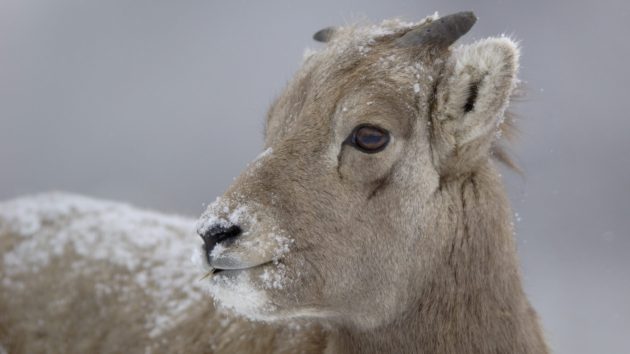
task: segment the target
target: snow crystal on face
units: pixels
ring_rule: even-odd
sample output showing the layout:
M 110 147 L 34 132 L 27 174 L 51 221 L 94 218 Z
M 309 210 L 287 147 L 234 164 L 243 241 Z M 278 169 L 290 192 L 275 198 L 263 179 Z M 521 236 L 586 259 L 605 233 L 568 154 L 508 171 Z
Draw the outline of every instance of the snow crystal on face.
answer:
M 229 208 L 221 198 L 217 198 L 214 202 L 209 205 L 208 209 L 197 222 L 197 234 L 204 234 L 214 227 L 228 228 L 234 225 L 238 225 L 246 218 L 248 213 L 247 206 L 242 205 L 230 213 L 229 212 Z
M 256 224 L 256 218 L 250 210 L 250 206 L 246 204 L 241 204 L 230 212 L 229 204 L 234 203 L 221 198 L 217 198 L 214 202 L 209 205 L 206 211 L 200 218 L 197 223 L 197 234 L 204 234 L 214 227 L 219 227 L 228 228 L 237 224 L 243 231 L 243 236 L 247 235 L 249 230 Z M 213 255 L 219 256 L 224 250 L 221 245 L 217 245 L 214 250 Z M 270 155 L 272 150 L 268 148 L 262 158 Z M 241 196 L 237 196 L 236 199 L 245 199 Z
M 263 166 L 263 161 L 273 154 L 273 147 L 269 147 L 259 154 L 252 162 L 248 164 L 249 169 L 246 174 L 251 174 L 256 173 L 257 170 L 262 166 Z
M 365 45 L 359 45 L 358 48 L 360 54 L 365 55 L 371 51 L 371 48 L 369 46 Z
M 216 258 L 220 257 L 225 250 L 226 248 L 220 243 L 219 243 L 215 245 L 215 246 L 212 250 L 210 254 L 210 255 L 212 258 Z
M 228 219 L 232 224 L 233 225 L 235 225 L 242 224 L 246 217 L 247 218 L 252 219 L 249 216 L 248 207 L 245 205 L 240 205 L 239 207 L 235 209 L 232 213 L 229 214 Z
M 69 194 L 51 193 L 0 203 L 0 225 L 4 234 L 21 239 L 14 248 L 3 256 L 4 272 L 1 276 L 3 285 L 19 288 L 23 286 L 15 277 L 37 271 L 49 264 L 52 259 L 66 255 L 68 248 L 78 255 L 70 270 L 86 270 L 85 266 L 94 261 L 103 261 L 126 268 L 133 275 L 132 280 L 161 307 L 148 315 L 147 327 L 153 335 L 157 335 L 177 323 L 177 319 L 188 309 L 204 297 L 197 280 L 199 272 L 190 255 L 190 251 L 199 249 L 198 238 L 193 232 L 194 220 L 140 210 L 125 204 L 97 200 Z M 109 294 L 113 290 L 108 284 L 95 284 L 97 294 Z
M 294 242 L 291 238 L 278 234 L 274 234 L 273 237 L 274 240 L 277 244 L 274 250 L 273 260 L 276 264 L 279 259 L 290 251 L 290 245 Z
M 286 276 L 286 265 L 282 264 L 278 264 L 273 268 L 268 268 L 264 270 L 260 277 L 264 287 L 267 289 L 280 289 L 284 288 Z
M 254 162 L 256 162 L 265 158 L 269 156 L 273 153 L 273 148 L 271 147 L 269 147 L 261 153 L 255 158 Z
M 415 83 L 413 86 L 414 93 L 419 93 L 420 91 L 420 85 L 419 83 Z
M 424 20 L 417 23 L 404 21 L 398 18 L 392 19 L 387 19 L 383 21 L 377 25 L 372 25 L 368 26 L 365 32 L 369 37 L 375 38 L 390 35 L 395 33 L 400 30 L 413 27 L 423 22 Z
M 218 303 L 221 306 L 253 320 L 264 320 L 264 313 L 273 309 L 273 305 L 269 301 L 264 291 L 256 288 L 252 283 L 248 272 L 240 272 L 236 274 L 225 275 L 221 274 L 214 276 L 210 282 L 209 291 L 212 296 Z

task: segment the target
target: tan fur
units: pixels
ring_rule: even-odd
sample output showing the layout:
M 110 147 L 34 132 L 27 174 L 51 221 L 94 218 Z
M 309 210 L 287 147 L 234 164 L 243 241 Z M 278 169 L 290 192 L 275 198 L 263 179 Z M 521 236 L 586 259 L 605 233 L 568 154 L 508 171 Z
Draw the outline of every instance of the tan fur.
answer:
M 506 108 L 517 81 L 518 47 L 508 38 L 492 38 L 456 48 L 398 46 L 395 39 L 423 23 L 410 25 L 391 20 L 379 26 L 350 27 L 335 30 L 325 48 L 305 59 L 304 65 L 269 111 L 266 127 L 265 153 L 250 165 L 219 200 L 210 205 L 198 224 L 202 234 L 215 225 L 238 224 L 244 233 L 210 255 L 211 266 L 227 269 L 204 281 L 218 304 L 246 317 L 267 322 L 250 322 L 232 317 L 224 324 L 208 300 L 199 300 L 157 338 L 149 338 L 140 322 L 146 321 L 141 310 L 123 311 L 119 306 L 136 304 L 154 312 L 161 308 L 131 282 L 120 285 L 133 295 L 123 302 L 119 293 L 98 304 L 90 302 L 95 281 L 107 282 L 108 275 L 130 271 L 106 264 L 86 276 L 68 276 L 63 270 L 75 257 L 70 251 L 36 272 L 25 274 L 26 291 L 3 288 L 0 304 L 10 315 L 0 320 L 0 343 L 7 343 L 13 352 L 36 352 L 53 346 L 52 352 L 119 351 L 118 342 L 135 351 L 145 348 L 167 352 L 279 352 L 524 353 L 548 352 L 535 314 L 523 293 L 512 233 L 511 212 L 491 156 Z M 385 150 L 369 155 L 343 143 L 356 125 L 368 123 L 390 131 L 391 141 Z M 69 326 L 46 326 L 44 338 L 38 338 L 33 311 Z M 46 300 L 67 298 L 68 289 L 79 292 L 58 313 L 47 309 Z M 3 254 L 10 250 L 17 236 L 2 232 Z M 471 110 L 464 109 L 473 84 L 479 92 Z M 187 233 L 180 230 L 167 237 L 182 237 Z M 150 249 L 143 249 L 139 256 L 150 257 Z

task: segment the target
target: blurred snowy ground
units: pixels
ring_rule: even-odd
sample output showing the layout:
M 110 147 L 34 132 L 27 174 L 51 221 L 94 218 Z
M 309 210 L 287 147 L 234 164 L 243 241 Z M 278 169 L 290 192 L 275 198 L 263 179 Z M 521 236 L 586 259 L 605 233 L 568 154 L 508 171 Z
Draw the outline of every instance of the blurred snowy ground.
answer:
M 513 150 L 526 176 L 504 173 L 518 220 L 518 241 L 528 293 L 542 317 L 555 353 L 630 353 L 630 176 L 630 122 L 627 103 L 630 92 L 630 71 L 627 61 L 630 51 L 630 3 L 617 0 L 591 2 L 553 1 L 428 1 L 267 1 L 263 2 L 153 1 L 0 0 L 0 189 L 0 199 L 54 189 L 131 202 L 140 206 L 196 215 L 228 186 L 234 176 L 261 151 L 263 117 L 268 106 L 297 68 L 306 47 L 316 47 L 310 36 L 318 29 L 363 18 L 378 20 L 399 15 L 415 21 L 437 10 L 442 14 L 473 9 L 480 19 L 464 42 L 501 33 L 511 34 L 522 41 L 523 52 L 521 76 L 529 88 L 528 97 L 518 107 L 522 137 Z

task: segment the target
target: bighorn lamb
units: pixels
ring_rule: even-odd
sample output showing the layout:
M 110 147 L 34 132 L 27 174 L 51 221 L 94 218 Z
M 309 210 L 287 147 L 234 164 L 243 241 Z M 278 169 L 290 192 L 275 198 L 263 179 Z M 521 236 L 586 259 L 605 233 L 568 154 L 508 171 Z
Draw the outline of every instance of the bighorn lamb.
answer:
M 136 210 L 124 205 L 55 194 L 20 199 L 0 205 L 0 249 L 3 253 L 0 299 L 0 341 L 7 352 L 193 352 L 544 353 L 548 351 L 535 313 L 523 293 L 513 237 L 510 208 L 492 156 L 503 158 L 496 139 L 506 130 L 505 111 L 517 81 L 519 47 L 507 37 L 489 38 L 468 45 L 452 46 L 477 21 L 473 13 L 465 12 L 439 18 L 433 15 L 416 24 L 392 20 L 377 25 L 324 29 L 314 36 L 326 46 L 305 56 L 303 66 L 269 111 L 265 132 L 265 152 L 249 165 L 223 196 L 210 205 L 196 228 L 203 241 L 201 263 L 207 267 L 205 276 L 188 268 L 191 237 L 190 220 Z M 201 287 L 206 287 L 217 304 L 228 312 L 216 311 Z

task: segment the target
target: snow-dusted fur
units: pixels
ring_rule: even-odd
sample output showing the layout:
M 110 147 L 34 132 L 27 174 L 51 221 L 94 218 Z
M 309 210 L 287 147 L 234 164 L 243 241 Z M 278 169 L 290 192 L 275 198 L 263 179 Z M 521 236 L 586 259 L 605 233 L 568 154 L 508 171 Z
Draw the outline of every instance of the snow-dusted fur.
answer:
M 4 254 L 0 298 L 0 342 L 11 352 L 194 352 L 465 353 L 547 353 L 536 315 L 523 293 L 514 244 L 510 208 L 492 158 L 500 132 L 505 129 L 504 114 L 517 80 L 519 48 L 509 37 L 490 38 L 467 45 L 443 44 L 435 33 L 454 39 L 463 26 L 444 29 L 444 20 L 433 16 L 415 24 L 391 20 L 378 25 L 356 26 L 327 30 L 323 49 L 306 54 L 303 65 L 269 111 L 265 132 L 265 151 L 239 176 L 225 194 L 212 203 L 197 224 L 196 231 L 210 240 L 217 230 L 239 227 L 241 231 L 200 256 L 190 220 L 134 210 L 127 206 L 51 194 L 8 202 L 0 208 L 0 250 Z M 389 132 L 390 142 L 381 152 L 365 153 L 348 142 L 354 128 L 367 123 Z M 215 311 L 210 296 L 231 314 Z M 201 279 L 203 268 L 222 270 Z M 209 264 L 190 264 L 207 256 Z M 470 24 L 471 13 L 458 16 Z M 416 35 L 430 32 L 429 40 Z
M 0 353 L 208 353 L 269 352 L 294 353 L 298 351 L 317 352 L 323 350 L 317 326 L 295 322 L 281 327 L 248 321 L 216 311 L 206 291 L 202 291 L 202 270 L 198 236 L 194 233 L 194 219 L 166 215 L 137 209 L 124 204 L 59 193 L 48 193 L 0 203 L 0 252 L 3 256 L 0 266 Z

